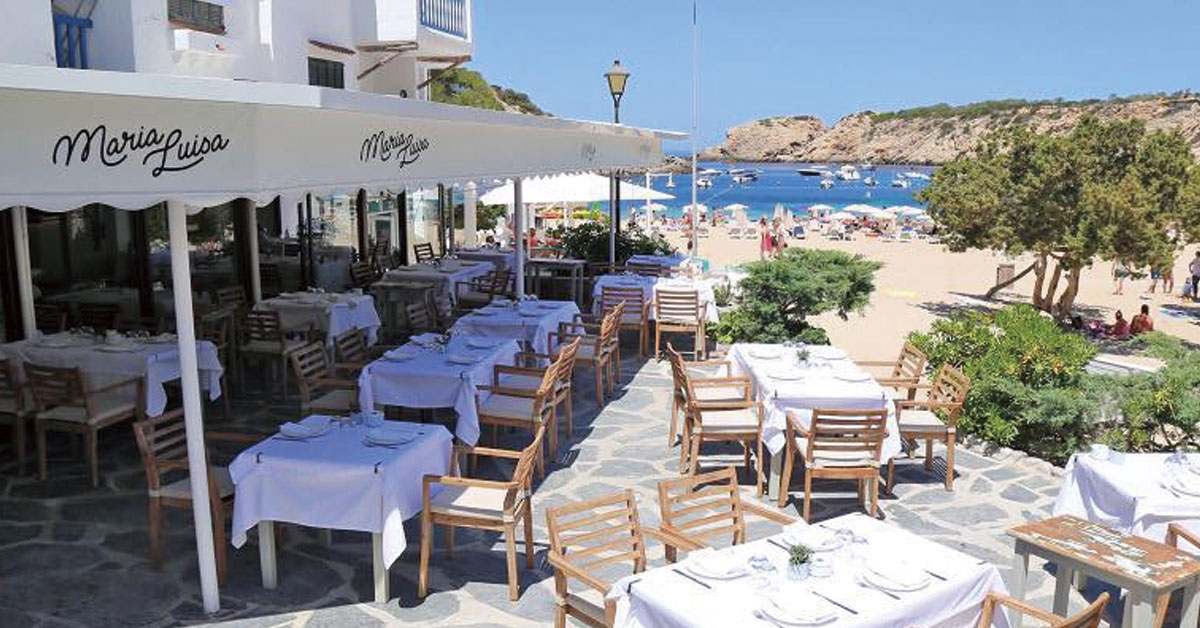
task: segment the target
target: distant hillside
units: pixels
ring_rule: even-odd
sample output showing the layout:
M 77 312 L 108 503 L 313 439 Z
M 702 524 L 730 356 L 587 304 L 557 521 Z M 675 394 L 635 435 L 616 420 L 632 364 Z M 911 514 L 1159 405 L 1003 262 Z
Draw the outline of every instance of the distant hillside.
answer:
M 942 104 L 884 113 L 867 111 L 848 115 L 830 127 L 814 116 L 781 117 L 755 121 L 729 129 L 724 144 L 704 151 L 702 158 L 744 161 L 815 162 L 856 162 L 934 164 L 945 162 L 972 148 L 988 133 L 1007 126 L 1029 125 L 1041 132 L 1066 133 L 1084 114 L 1092 114 L 1103 120 L 1138 119 L 1145 121 L 1149 129 L 1178 129 L 1192 142 L 1194 155 L 1200 156 L 1200 95 L 1185 91 L 1172 94 L 1152 94 L 1083 101 L 1048 100 L 1044 101 L 1000 100 L 957 106 Z
M 542 116 L 550 115 L 532 102 L 529 96 L 525 93 L 495 85 L 490 85 L 479 72 L 463 68 L 455 68 L 441 72 L 429 86 L 430 99 L 436 102 L 479 108 L 514 112 Z

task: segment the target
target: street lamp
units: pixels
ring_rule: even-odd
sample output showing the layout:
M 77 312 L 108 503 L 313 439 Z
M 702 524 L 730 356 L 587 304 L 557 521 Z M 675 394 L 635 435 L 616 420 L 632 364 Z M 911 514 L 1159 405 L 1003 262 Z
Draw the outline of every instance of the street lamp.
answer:
M 614 123 L 620 124 L 619 108 L 621 100 L 624 94 L 630 73 L 621 66 L 619 60 L 615 60 L 613 65 L 604 75 L 607 82 L 614 106 Z M 610 264 L 615 264 L 615 249 L 616 235 L 620 230 L 620 185 L 619 171 L 614 171 L 613 176 L 610 209 Z

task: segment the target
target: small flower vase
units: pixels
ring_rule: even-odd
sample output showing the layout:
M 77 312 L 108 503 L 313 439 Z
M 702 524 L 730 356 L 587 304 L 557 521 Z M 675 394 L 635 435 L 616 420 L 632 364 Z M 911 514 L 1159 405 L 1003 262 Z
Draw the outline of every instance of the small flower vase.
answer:
M 787 572 L 788 579 L 794 581 L 801 581 L 807 579 L 810 574 L 810 564 L 806 562 L 807 563 L 793 564 L 789 564 Z

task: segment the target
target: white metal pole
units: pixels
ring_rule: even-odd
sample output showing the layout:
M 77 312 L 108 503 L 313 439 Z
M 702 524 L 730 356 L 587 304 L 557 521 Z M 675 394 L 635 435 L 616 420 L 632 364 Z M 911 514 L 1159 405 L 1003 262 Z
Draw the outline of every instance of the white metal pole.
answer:
M 514 245 L 515 251 L 515 269 L 514 267 L 516 297 L 521 300 L 525 295 L 525 261 L 527 252 L 526 248 L 525 215 L 522 194 L 522 178 L 513 178 L 513 203 L 514 231 L 515 241 Z
M 646 230 L 648 234 L 653 227 L 653 217 L 651 207 L 650 195 L 647 191 L 646 196 L 644 209 L 646 214 Z M 648 170 L 645 176 L 646 182 L 645 188 L 650 191 L 652 184 L 652 178 L 651 174 Z
M 27 210 L 23 205 L 10 208 L 11 219 L 14 236 L 14 248 L 23 331 L 26 338 L 31 338 L 37 329 L 34 304 L 31 264 L 28 231 Z
M 464 245 L 468 248 L 473 248 L 478 246 L 477 235 L 477 184 L 472 181 L 467 183 L 464 189 Z
M 213 524 L 210 507 L 203 420 L 199 387 L 199 378 L 193 307 L 185 204 L 175 201 L 168 201 L 168 215 L 172 276 L 178 341 L 188 458 L 188 466 L 198 558 L 203 606 L 207 613 L 216 613 L 220 607 L 213 538 Z
M 260 271 L 259 244 L 258 230 L 257 207 L 253 200 L 247 200 L 245 204 L 247 211 L 247 230 L 250 238 L 249 246 L 251 289 L 251 296 L 252 304 L 258 304 L 262 299 L 262 293 Z
M 610 187 L 609 242 L 609 266 L 616 266 L 616 222 L 619 218 L 619 211 L 616 207 L 616 192 L 619 181 L 614 172 L 610 177 Z
M 698 173 L 697 162 L 697 138 L 698 116 L 697 90 L 698 60 L 698 37 L 697 2 L 693 0 L 692 58 L 692 107 L 691 134 L 692 154 L 691 158 L 692 174 L 692 184 L 691 189 L 692 205 L 691 209 L 692 215 L 692 252 L 693 259 L 699 255 L 698 246 L 699 216 L 697 194 L 697 177 Z

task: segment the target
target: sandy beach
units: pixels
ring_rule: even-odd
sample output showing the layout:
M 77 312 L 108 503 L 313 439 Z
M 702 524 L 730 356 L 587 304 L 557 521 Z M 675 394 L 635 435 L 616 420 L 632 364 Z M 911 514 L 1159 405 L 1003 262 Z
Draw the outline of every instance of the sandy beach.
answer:
M 944 246 L 923 241 L 889 242 L 863 237 L 849 241 L 832 241 L 819 234 L 804 240 L 789 240 L 789 246 L 844 250 L 884 263 L 877 275 L 876 290 L 867 309 L 860 315 L 852 314 L 846 322 L 833 315 L 824 315 L 815 320 L 828 331 L 832 341 L 858 359 L 886 359 L 898 352 L 903 338 L 910 331 L 927 329 L 935 318 L 961 308 L 981 305 L 980 298 L 994 283 L 998 264 L 1013 263 L 1019 272 L 1030 262 L 1026 258 L 1013 259 L 985 251 L 949 252 Z M 1126 280 L 1123 295 L 1114 295 L 1109 263 L 1099 261 L 1083 272 L 1076 308 L 1086 316 L 1095 316 L 1111 322 L 1118 308 L 1129 318 L 1144 304 L 1148 304 L 1157 329 L 1200 344 L 1200 306 L 1171 295 L 1146 294 L 1150 279 Z M 757 239 L 730 239 L 722 226 L 700 241 L 700 256 L 709 259 L 713 270 L 741 262 L 759 259 Z M 1008 301 L 1029 302 L 1034 279 L 1031 273 L 996 296 Z M 1183 286 L 1188 264 L 1198 247 L 1190 246 L 1177 257 L 1175 267 L 1176 293 Z M 687 248 L 681 233 L 669 232 L 666 238 L 681 251 Z M 1181 315 L 1169 316 L 1169 310 Z

